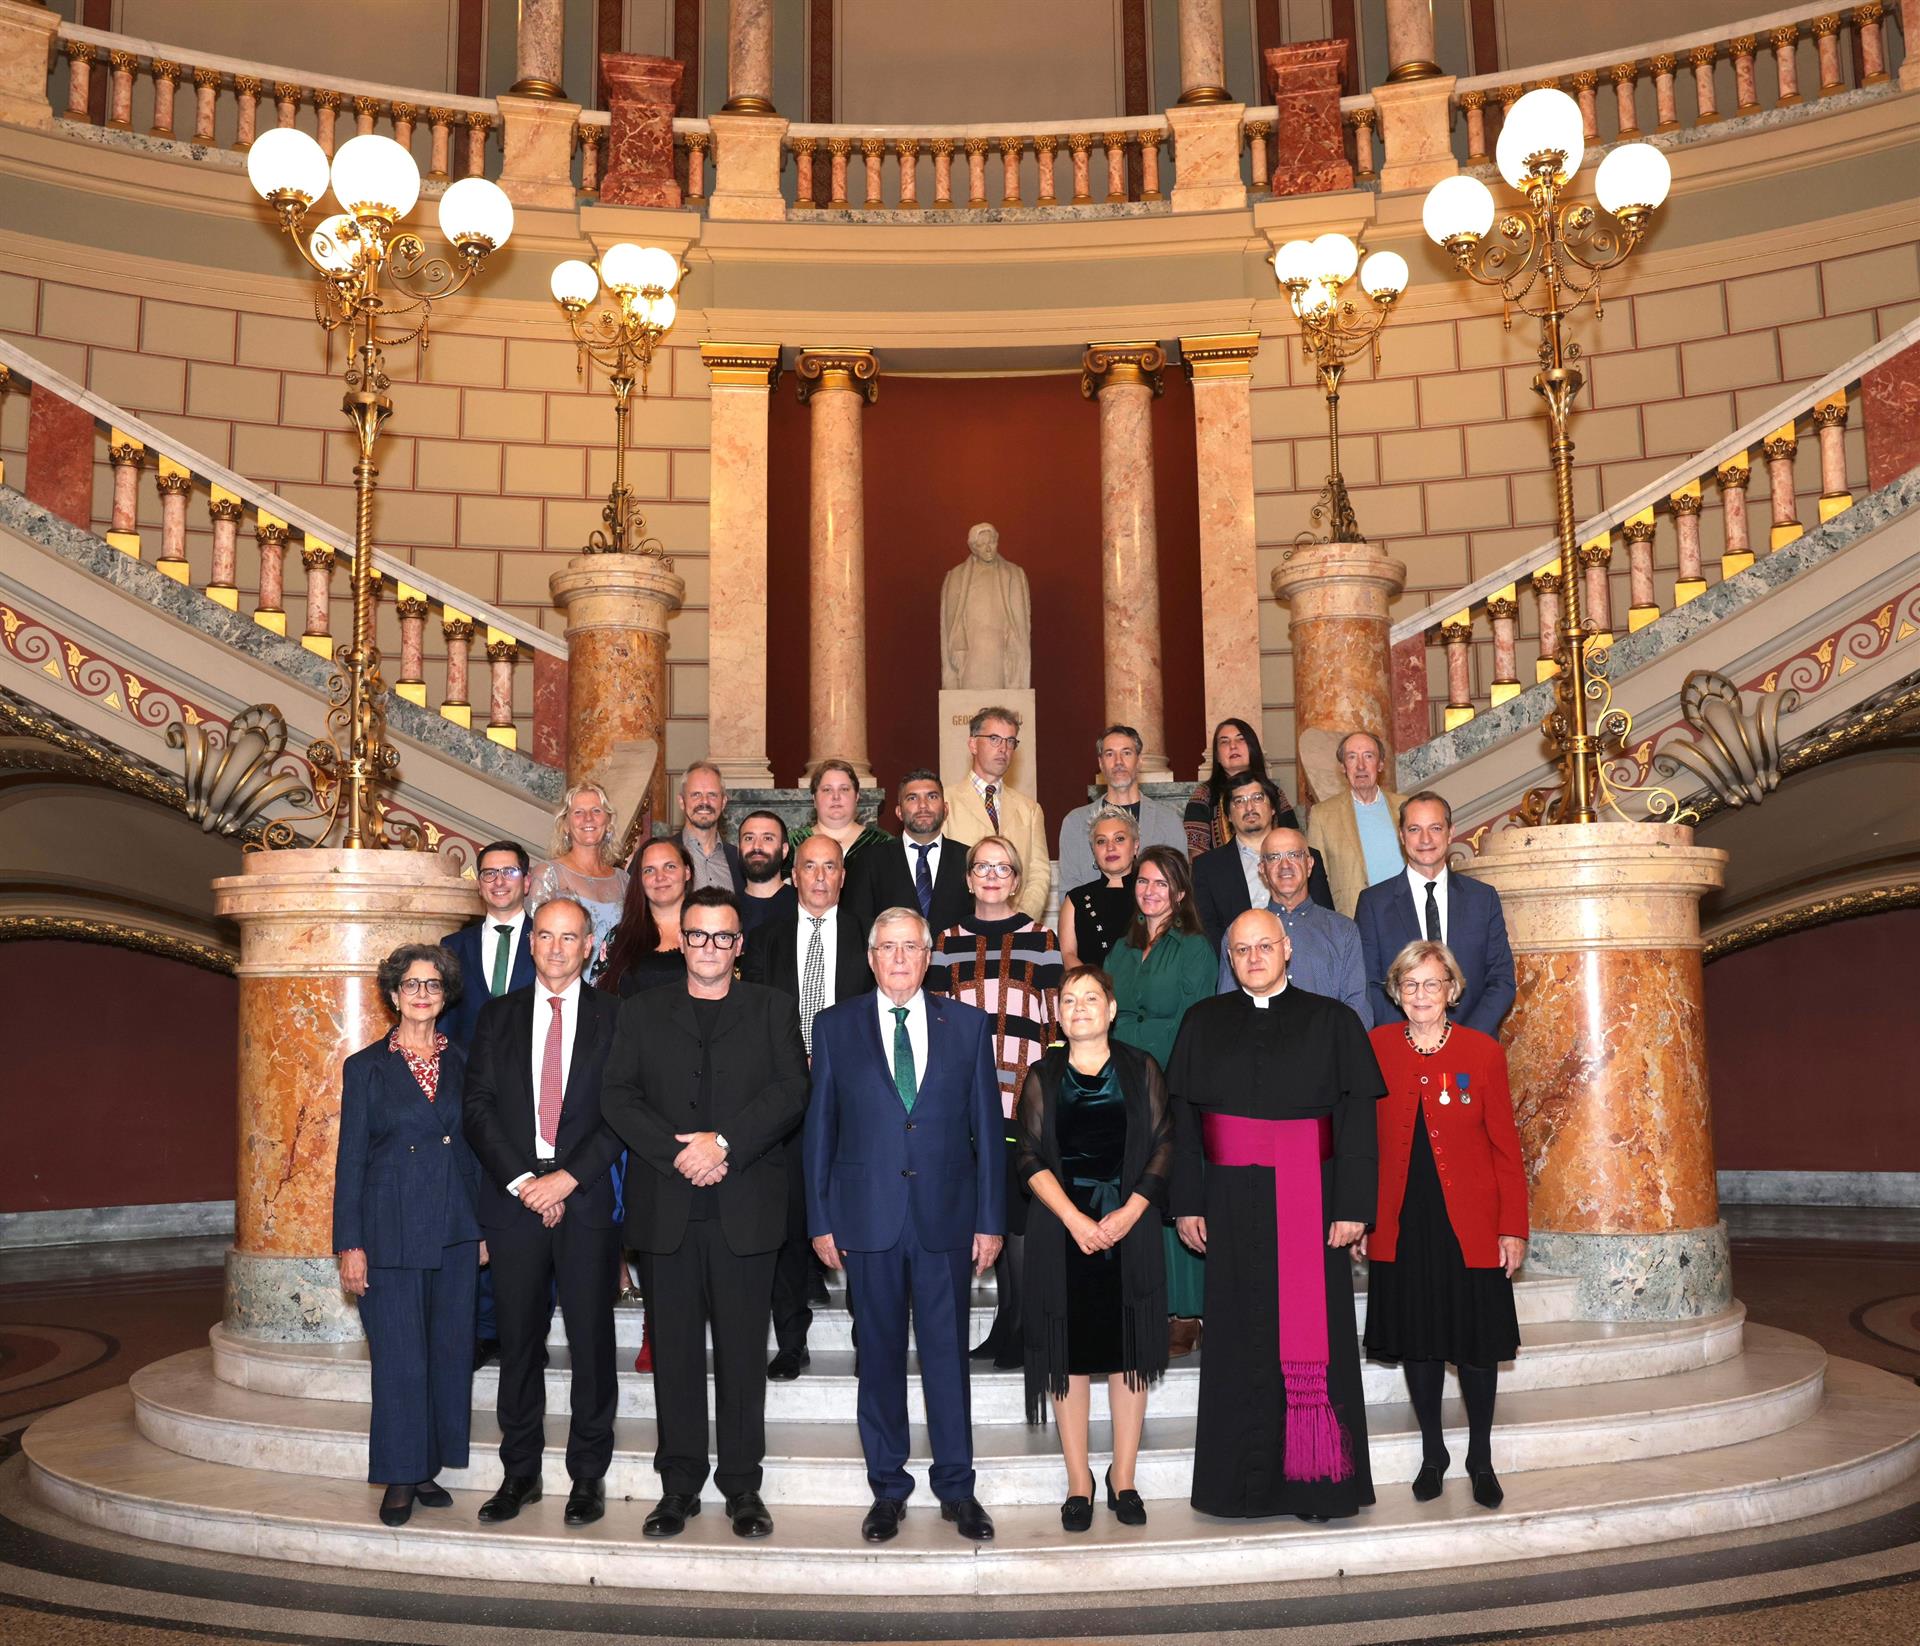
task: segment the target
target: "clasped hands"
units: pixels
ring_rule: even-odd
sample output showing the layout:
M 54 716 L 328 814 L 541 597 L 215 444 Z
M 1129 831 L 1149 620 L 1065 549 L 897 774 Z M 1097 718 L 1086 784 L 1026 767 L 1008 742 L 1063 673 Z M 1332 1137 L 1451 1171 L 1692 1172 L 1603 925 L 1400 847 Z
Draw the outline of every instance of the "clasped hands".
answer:
M 1097 1252 L 1117 1248 L 1137 1222 L 1145 1203 L 1135 1205 L 1131 1197 L 1129 1202 L 1096 1220 L 1082 1213 L 1069 1226 L 1069 1232 L 1082 1253 L 1090 1256 Z
M 695 1188 L 709 1187 L 719 1183 L 728 1175 L 727 1152 L 719 1146 L 716 1132 L 675 1133 L 675 1140 L 686 1145 L 674 1159 L 674 1168 Z
M 566 1198 L 578 1187 L 578 1180 L 569 1172 L 563 1169 L 532 1178 L 522 1183 L 517 1192 L 522 1205 L 540 1217 L 545 1227 L 550 1229 L 558 1225 L 564 1215 Z

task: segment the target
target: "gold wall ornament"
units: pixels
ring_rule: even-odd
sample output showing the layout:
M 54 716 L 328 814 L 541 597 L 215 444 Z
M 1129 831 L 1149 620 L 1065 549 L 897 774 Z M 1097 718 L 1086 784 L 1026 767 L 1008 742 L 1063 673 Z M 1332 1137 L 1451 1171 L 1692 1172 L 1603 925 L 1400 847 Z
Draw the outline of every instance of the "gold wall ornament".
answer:
M 276 705 L 253 703 L 238 712 L 223 732 L 205 722 L 191 726 L 179 721 L 168 726 L 165 739 L 170 747 L 183 752 L 184 811 L 207 833 L 238 835 L 247 830 L 255 818 L 277 803 L 311 807 L 316 798 L 300 773 L 274 770 L 285 753 L 289 727 Z M 277 820 L 263 826 L 258 846 L 287 846 L 297 842 L 293 822 L 317 820 L 317 811 L 302 818 Z
M 799 400 L 805 404 L 815 392 L 838 391 L 857 393 L 870 405 L 877 400 L 877 358 L 870 349 L 802 348 L 795 362 L 796 387 Z
M 1758 804 L 1779 785 L 1782 776 L 1779 720 L 1799 704 L 1799 693 L 1791 688 L 1758 694 L 1752 708 L 1746 707 L 1739 689 L 1724 674 L 1698 669 L 1689 675 L 1683 685 L 1680 702 L 1682 717 L 1695 735 L 1661 745 L 1652 765 L 1661 776 L 1672 779 L 1682 767 L 1702 779 L 1722 804 L 1733 807 Z
M 223 975 L 235 975 L 238 956 L 214 945 L 123 923 L 79 916 L 4 914 L 0 916 L 0 942 L 43 941 L 72 941 L 112 946 L 180 962 Z
M 1872 888 L 1814 901 L 1733 927 L 1706 942 L 1703 949 L 1703 961 L 1709 963 L 1769 940 L 1845 920 L 1920 906 L 1920 882 L 1906 881 L 1889 886 Z

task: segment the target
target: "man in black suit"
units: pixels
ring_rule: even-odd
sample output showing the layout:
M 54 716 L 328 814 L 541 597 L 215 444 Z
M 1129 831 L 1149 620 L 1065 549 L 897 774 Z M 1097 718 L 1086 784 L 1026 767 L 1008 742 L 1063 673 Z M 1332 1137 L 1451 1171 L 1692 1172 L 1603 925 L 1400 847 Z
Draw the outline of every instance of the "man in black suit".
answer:
M 1252 907 L 1266 908 L 1272 894 L 1259 873 L 1261 844 L 1283 806 L 1277 788 L 1264 776 L 1250 771 L 1228 790 L 1228 814 L 1235 830 L 1235 839 L 1201 854 L 1192 864 L 1194 906 L 1208 938 L 1217 951 L 1231 922 Z M 1330 886 L 1319 854 L 1314 851 L 1308 885 L 1309 899 L 1330 910 L 1334 907 Z M 1282 826 L 1295 828 L 1289 808 Z
M 928 769 L 915 769 L 900 779 L 895 810 L 904 830 L 899 842 L 876 843 L 860 853 L 849 871 L 845 899 L 862 934 L 868 933 L 878 913 L 890 907 L 918 907 L 936 935 L 973 911 L 973 898 L 966 881 L 965 847 L 943 836 L 948 808 L 940 778 Z
M 699 1493 L 708 1473 L 707 1338 L 711 1326 L 718 1427 L 717 1481 L 735 1535 L 764 1538 L 774 1529 L 760 1492 L 765 1444 L 765 1349 L 775 1257 L 787 1228 L 786 1142 L 804 1115 L 807 1087 L 806 1057 L 793 1001 L 779 992 L 732 976 L 740 938 L 739 910 L 730 895 L 709 887 L 689 894 L 680 914 L 687 986 L 643 992 L 624 1003 L 606 1075 L 605 1112 L 630 1149 L 625 1240 L 641 1252 L 653 1341 L 657 1450 L 663 1495 L 642 1526 L 647 1538 L 672 1538 L 700 1511 Z
M 504 1482 L 479 1513 L 483 1523 L 505 1522 L 542 1495 L 546 1345 L 556 1290 L 572 1362 L 567 1468 L 573 1484 L 564 1515 L 567 1525 L 583 1525 L 602 1518 L 617 1401 L 613 1307 L 618 1248 L 610 1170 L 621 1144 L 601 1116 L 601 1083 L 619 1004 L 613 997 L 585 987 L 582 978 L 593 949 L 591 915 L 570 897 L 543 902 L 531 920 L 535 985 L 488 1002 L 480 1015 L 467 1072 L 463 1130 L 483 1169 L 477 1212 L 491 1256 L 501 1348 L 498 1403 Z
M 795 913 L 767 922 L 749 941 L 741 976 L 781 991 L 796 1001 L 803 1040 L 810 1055 L 812 1024 L 819 1011 L 874 987 L 867 951 L 867 935 L 843 904 L 844 861 L 840 846 L 829 837 L 815 833 L 795 850 L 794 880 L 798 902 Z M 774 1380 L 793 1380 L 811 1362 L 806 1340 L 812 1316 L 807 1295 L 814 1258 L 806 1226 L 803 1177 L 796 1132 L 789 1151 L 788 1229 L 776 1263 L 773 1285 L 773 1317 L 777 1351 L 766 1370 Z

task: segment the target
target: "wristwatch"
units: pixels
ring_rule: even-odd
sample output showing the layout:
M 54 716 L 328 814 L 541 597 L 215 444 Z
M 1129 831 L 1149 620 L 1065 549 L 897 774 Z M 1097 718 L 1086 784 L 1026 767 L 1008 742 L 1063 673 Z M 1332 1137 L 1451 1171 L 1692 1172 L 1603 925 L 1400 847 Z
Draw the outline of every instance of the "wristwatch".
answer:
M 718 1147 L 725 1153 L 730 1152 L 730 1143 L 723 1134 L 716 1131 L 714 1135 Z

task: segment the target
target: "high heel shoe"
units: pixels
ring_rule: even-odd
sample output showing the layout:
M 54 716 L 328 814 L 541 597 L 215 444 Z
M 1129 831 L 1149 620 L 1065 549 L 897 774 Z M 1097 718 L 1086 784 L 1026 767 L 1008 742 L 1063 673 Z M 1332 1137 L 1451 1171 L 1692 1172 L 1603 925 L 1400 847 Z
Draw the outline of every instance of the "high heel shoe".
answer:
M 404 1526 L 410 1518 L 416 1495 L 416 1487 L 412 1484 L 388 1485 L 379 1509 L 379 1517 L 382 1523 L 390 1527 Z
M 1146 1524 L 1147 1516 L 1143 1501 L 1136 1489 L 1116 1490 L 1113 1484 L 1110 1466 L 1105 1477 L 1107 1505 L 1122 1525 L 1137 1526 Z
M 1084 1533 L 1090 1530 L 1093 1517 L 1093 1502 L 1090 1495 L 1073 1494 L 1067 1497 L 1061 1505 L 1060 1514 L 1063 1531 L 1070 1533 Z

